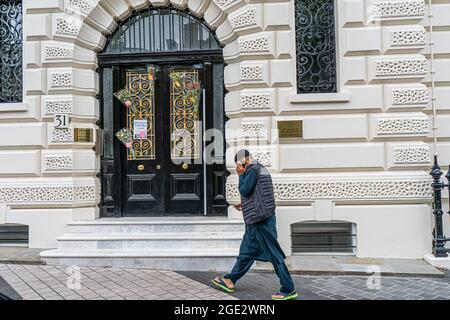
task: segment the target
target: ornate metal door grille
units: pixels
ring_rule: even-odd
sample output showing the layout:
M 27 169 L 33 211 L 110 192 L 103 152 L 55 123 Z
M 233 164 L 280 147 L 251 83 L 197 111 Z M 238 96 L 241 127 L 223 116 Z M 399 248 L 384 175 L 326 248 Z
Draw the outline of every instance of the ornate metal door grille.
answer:
M 23 82 L 22 71 L 22 0 L 0 0 L 0 42 L 1 58 L 0 71 L 0 103 L 14 103 L 22 101 Z
M 134 120 L 147 120 L 147 135 L 146 139 L 135 139 L 133 143 L 133 147 L 135 154 L 135 160 L 151 160 L 155 159 L 155 114 L 154 91 L 154 83 L 153 79 L 150 79 L 150 73 L 139 73 L 127 72 L 127 87 L 132 98 L 132 103 L 136 112 L 133 112 L 133 108 L 128 108 L 127 113 L 127 127 L 133 131 Z M 134 160 L 129 150 L 128 149 L 128 160 Z
M 297 93 L 331 93 L 337 91 L 336 72 L 336 39 L 335 24 L 335 8 L 333 0 L 295 0 L 296 49 L 297 59 Z
M 200 157 L 200 150 L 199 119 L 200 87 L 198 71 L 194 70 L 190 71 L 186 70 L 176 70 L 171 72 L 170 77 L 170 86 L 171 90 L 170 97 L 170 113 L 171 147 L 172 159 L 196 159 Z

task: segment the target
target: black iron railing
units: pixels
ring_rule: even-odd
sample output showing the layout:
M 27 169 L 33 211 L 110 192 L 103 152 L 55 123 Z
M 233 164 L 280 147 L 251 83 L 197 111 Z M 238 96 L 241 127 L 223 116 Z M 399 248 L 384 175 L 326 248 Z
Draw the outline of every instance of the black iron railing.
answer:
M 437 156 L 434 156 L 434 164 L 432 167 L 430 174 L 433 178 L 433 184 L 432 182 L 433 192 L 433 210 L 434 218 L 433 241 L 433 253 L 435 257 L 448 257 L 448 251 L 445 247 L 447 241 L 450 241 L 450 238 L 446 238 L 444 234 L 443 222 L 442 197 L 442 190 L 448 189 L 450 196 L 450 166 L 449 170 L 445 176 L 448 182 L 447 184 L 441 181 L 441 177 L 443 173 L 438 165 Z M 450 214 L 450 210 L 446 213 Z

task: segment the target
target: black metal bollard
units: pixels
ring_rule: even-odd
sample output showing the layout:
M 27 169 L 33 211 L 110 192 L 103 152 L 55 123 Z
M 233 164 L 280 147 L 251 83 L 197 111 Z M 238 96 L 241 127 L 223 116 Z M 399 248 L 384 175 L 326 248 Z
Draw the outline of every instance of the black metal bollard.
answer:
M 450 186 L 441 182 L 441 177 L 443 173 L 440 168 L 437 161 L 437 155 L 434 158 L 434 164 L 432 167 L 430 174 L 433 178 L 433 184 L 432 182 L 433 192 L 433 208 L 434 220 L 435 224 L 433 232 L 433 253 L 435 257 L 447 257 L 448 255 L 445 245 L 447 240 L 444 235 L 443 228 L 443 224 L 442 215 L 443 217 L 441 190 L 445 188 Z M 446 176 L 447 179 L 450 179 L 450 169 Z M 450 187 L 449 190 L 450 193 Z

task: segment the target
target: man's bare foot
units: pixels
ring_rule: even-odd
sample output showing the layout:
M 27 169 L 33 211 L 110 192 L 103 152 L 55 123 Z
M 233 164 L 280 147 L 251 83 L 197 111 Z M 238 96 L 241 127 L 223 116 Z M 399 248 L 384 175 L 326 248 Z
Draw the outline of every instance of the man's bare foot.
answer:
M 214 280 L 219 283 L 220 283 L 220 279 L 224 280 L 223 281 L 229 289 L 234 289 L 234 283 L 229 279 L 225 278 L 215 277 Z
M 297 299 L 298 295 L 295 291 L 289 294 L 285 293 L 278 293 L 271 296 L 272 300 L 290 300 Z

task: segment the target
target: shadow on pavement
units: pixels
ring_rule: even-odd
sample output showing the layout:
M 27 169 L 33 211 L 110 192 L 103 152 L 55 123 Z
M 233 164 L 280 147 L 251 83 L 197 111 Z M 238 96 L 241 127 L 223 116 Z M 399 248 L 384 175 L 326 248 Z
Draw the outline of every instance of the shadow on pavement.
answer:
M 1 277 L 0 277 L 0 300 L 22 300 L 22 297 Z

